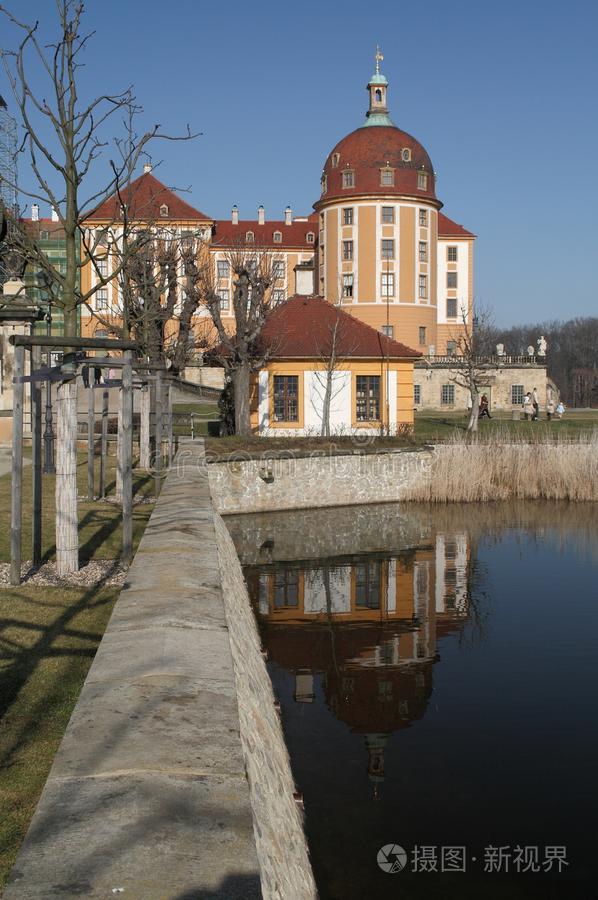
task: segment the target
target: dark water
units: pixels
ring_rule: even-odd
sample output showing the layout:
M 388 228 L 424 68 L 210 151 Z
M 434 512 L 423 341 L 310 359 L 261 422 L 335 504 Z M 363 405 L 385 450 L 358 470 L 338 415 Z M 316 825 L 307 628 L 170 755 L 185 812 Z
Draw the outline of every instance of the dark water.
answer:
M 388 506 L 227 518 L 243 564 L 282 715 L 296 785 L 304 797 L 310 853 L 321 898 L 598 898 L 597 810 L 598 710 L 596 691 L 598 668 L 598 510 L 593 506 L 523 504 L 432 509 Z M 398 844 L 408 856 L 402 872 L 384 873 L 376 862 L 380 847 Z

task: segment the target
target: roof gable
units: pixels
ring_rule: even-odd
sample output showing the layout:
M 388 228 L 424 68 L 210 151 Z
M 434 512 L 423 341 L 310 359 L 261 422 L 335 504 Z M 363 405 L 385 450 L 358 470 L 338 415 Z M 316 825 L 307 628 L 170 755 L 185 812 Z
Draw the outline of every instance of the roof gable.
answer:
M 211 217 L 198 210 L 182 199 L 172 190 L 159 181 L 152 173 L 147 172 L 138 177 L 127 187 L 120 192 L 130 211 L 130 217 L 140 221 L 199 221 L 208 223 L 214 221 Z M 115 193 L 86 217 L 86 221 L 100 220 L 105 221 L 114 221 L 120 219 L 120 199 Z
M 461 225 L 455 222 L 439 211 L 438 216 L 438 237 L 475 237 L 475 234 L 467 230 Z
M 274 308 L 265 324 L 260 337 L 260 343 L 263 349 L 270 349 L 271 359 L 306 358 L 319 358 L 328 356 L 332 348 L 334 331 L 336 325 L 336 351 L 341 358 L 381 359 L 420 359 L 420 353 L 384 335 L 337 306 L 333 305 L 321 297 L 307 297 L 296 295 L 287 301 Z

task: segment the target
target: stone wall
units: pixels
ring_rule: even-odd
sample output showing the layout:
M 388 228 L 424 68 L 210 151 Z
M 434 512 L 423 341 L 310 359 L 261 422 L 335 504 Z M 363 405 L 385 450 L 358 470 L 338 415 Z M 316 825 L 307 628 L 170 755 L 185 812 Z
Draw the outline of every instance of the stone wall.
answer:
M 222 585 L 234 664 L 243 750 L 250 788 L 258 856 L 260 863 L 263 897 L 281 900 L 306 900 L 317 896 L 307 852 L 300 809 L 292 796 L 295 789 L 271 683 L 261 652 L 259 636 L 235 546 L 220 516 L 216 515 L 215 520 Z
M 523 407 L 513 405 L 511 390 L 513 385 L 523 385 L 524 393 L 537 388 L 541 407 L 545 408 L 548 383 L 546 367 L 533 363 L 526 365 L 494 365 L 488 367 L 483 390 L 489 397 L 491 410 L 509 411 Z M 447 365 L 432 364 L 428 365 L 417 362 L 414 372 L 414 385 L 419 385 L 421 402 L 415 405 L 416 410 L 430 409 L 451 411 L 467 409 L 468 390 L 454 382 L 455 372 Z M 445 405 L 441 404 L 442 386 L 446 384 L 454 384 L 454 404 Z
M 431 465 L 432 450 L 401 450 L 367 454 L 324 456 L 323 455 L 265 460 L 244 460 L 210 463 L 208 469 L 212 496 L 216 510 L 221 513 L 233 513 L 379 503 L 395 501 L 403 498 L 411 485 L 426 477 Z

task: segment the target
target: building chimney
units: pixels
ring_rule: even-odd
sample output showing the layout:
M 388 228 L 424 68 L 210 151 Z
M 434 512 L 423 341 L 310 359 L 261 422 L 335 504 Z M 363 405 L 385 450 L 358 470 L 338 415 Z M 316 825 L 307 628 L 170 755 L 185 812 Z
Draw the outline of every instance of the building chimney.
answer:
M 152 171 L 152 164 L 150 163 L 145 163 L 143 167 L 143 173 L 146 174 L 150 174 Z
M 51 219 L 54 223 L 59 221 L 59 217 L 58 213 L 56 209 L 52 207 L 51 215 Z
M 292 223 L 292 210 L 290 206 L 285 207 L 285 225 L 289 225 L 289 227 Z
M 264 225 L 265 223 L 265 210 L 263 206 L 264 205 L 260 205 L 258 209 L 258 225 Z
M 34 203 L 31 207 L 31 220 L 36 222 L 39 221 L 39 213 L 40 209 L 39 204 Z
M 233 225 L 238 225 L 239 221 L 239 216 L 238 209 L 236 205 L 235 204 L 232 208 L 231 215 L 231 221 Z

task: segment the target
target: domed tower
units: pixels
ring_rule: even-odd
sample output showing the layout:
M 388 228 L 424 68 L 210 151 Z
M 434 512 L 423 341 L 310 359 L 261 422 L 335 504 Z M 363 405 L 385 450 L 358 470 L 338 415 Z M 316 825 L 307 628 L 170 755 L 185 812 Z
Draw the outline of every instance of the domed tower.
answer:
M 342 301 L 353 315 L 423 353 L 437 353 L 438 243 L 439 210 L 442 206 L 435 193 L 435 174 L 428 152 L 414 137 L 394 125 L 389 116 L 387 99 L 388 81 L 380 70 L 381 52 L 376 53 L 376 69 L 368 84 L 369 106 L 364 124 L 341 140 L 327 156 L 321 179 L 321 197 L 315 205 L 320 223 L 318 291 L 331 302 Z

